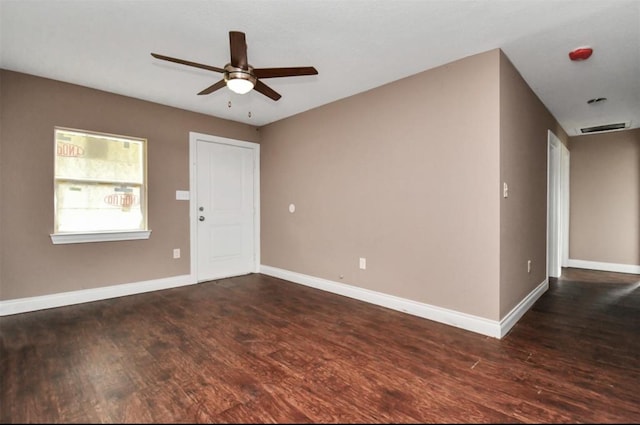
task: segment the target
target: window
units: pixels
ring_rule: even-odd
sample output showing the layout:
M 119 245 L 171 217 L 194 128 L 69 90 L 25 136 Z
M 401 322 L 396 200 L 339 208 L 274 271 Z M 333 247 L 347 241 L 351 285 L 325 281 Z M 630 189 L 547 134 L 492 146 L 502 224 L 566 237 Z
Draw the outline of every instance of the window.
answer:
M 150 232 L 147 227 L 146 150 L 146 140 L 144 139 L 55 127 L 54 201 L 55 207 L 54 233 L 51 237 L 54 244 L 136 239 L 148 239 Z

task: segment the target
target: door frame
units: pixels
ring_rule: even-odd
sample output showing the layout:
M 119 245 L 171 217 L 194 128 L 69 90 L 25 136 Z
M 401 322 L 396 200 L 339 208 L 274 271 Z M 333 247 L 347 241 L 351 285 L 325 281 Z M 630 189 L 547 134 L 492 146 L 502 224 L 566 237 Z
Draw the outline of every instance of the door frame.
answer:
M 566 267 L 568 262 L 569 232 L 569 173 L 570 159 L 568 149 L 552 131 L 548 129 L 547 166 L 547 255 L 546 261 L 547 277 L 560 277 L 562 267 Z M 552 208 L 552 199 L 556 199 L 553 205 L 556 209 Z
M 227 138 L 195 132 L 189 132 L 189 160 L 190 180 L 189 184 L 190 237 L 190 275 L 193 283 L 198 283 L 198 257 L 197 230 L 198 226 L 197 197 L 197 142 L 200 141 L 228 145 L 250 149 L 253 153 L 254 173 L 254 197 L 253 201 L 254 207 L 254 237 L 253 239 L 254 265 L 252 272 L 256 273 L 259 272 L 261 260 L 260 249 L 260 145 L 256 143 Z
M 561 227 L 561 267 L 568 267 L 569 253 L 569 243 L 570 229 L 569 225 L 570 215 L 570 152 L 566 145 L 561 143 L 560 174 L 561 172 L 560 179 L 561 209 L 560 213 Z

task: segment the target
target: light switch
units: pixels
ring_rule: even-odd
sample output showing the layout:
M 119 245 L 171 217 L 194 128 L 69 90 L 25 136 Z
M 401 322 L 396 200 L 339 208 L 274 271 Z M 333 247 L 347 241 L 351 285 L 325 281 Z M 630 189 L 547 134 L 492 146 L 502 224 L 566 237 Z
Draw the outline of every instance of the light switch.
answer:
M 359 268 L 364 270 L 365 268 L 366 270 L 366 258 L 361 257 L 360 259 L 359 257 Z

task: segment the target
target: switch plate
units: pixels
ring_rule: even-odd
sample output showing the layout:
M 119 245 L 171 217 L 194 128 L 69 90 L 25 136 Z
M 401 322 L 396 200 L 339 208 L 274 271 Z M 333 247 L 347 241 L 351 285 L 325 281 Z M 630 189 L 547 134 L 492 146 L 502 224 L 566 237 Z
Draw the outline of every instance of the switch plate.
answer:
M 179 248 L 175 248 L 177 249 L 173 249 L 173 258 L 176 259 L 180 258 L 181 255 L 180 250 Z
M 508 198 L 508 186 L 506 182 L 504 182 L 503 185 L 503 196 L 504 198 Z
M 190 199 L 190 195 L 189 191 L 181 190 L 176 190 L 176 200 L 188 200 Z
M 359 261 L 359 268 L 364 270 L 365 268 L 366 270 L 366 258 L 360 258 Z
M 531 273 L 531 264 L 532 264 L 531 260 L 528 260 L 527 265 L 527 272 L 530 273 Z

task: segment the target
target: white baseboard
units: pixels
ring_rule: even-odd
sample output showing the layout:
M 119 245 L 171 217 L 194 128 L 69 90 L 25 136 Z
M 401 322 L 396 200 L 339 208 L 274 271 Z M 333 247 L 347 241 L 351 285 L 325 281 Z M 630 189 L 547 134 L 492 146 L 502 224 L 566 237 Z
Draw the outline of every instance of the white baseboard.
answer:
M 548 288 L 548 281 L 544 281 L 521 302 L 500 322 L 444 308 L 357 287 L 350 285 L 273 267 L 262 265 L 260 269 L 263 274 L 333 293 L 345 296 L 431 320 L 495 338 L 503 338 L 515 324 L 533 304 Z
M 548 279 L 546 279 L 540 284 L 509 312 L 500 322 L 500 334 L 499 338 L 505 337 L 511 329 L 533 305 L 549 288 L 549 283 Z
M 260 273 L 329 292 L 341 295 L 456 327 L 495 338 L 503 338 L 517 322 L 549 287 L 548 280 L 544 281 L 536 288 L 499 322 L 476 316 L 362 288 L 273 267 L 260 265 Z M 4 316 L 107 299 L 148 292 L 185 286 L 197 283 L 193 275 L 182 275 L 167 278 L 82 290 L 32 297 L 0 301 L 0 316 Z
M 0 301 L 0 316 L 15 314 L 82 303 L 96 301 L 141 293 L 184 286 L 196 283 L 193 276 L 189 275 L 177 276 L 140 282 L 116 285 L 104 287 L 82 290 L 59 293 L 48 295 L 16 299 Z
M 571 259 L 567 259 L 567 267 L 605 271 L 636 274 L 640 274 L 640 265 L 621 264 L 613 263 L 600 262 L 581 260 Z

